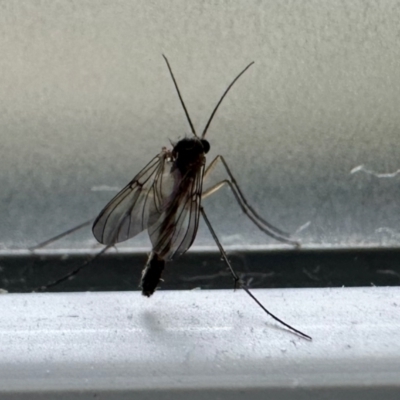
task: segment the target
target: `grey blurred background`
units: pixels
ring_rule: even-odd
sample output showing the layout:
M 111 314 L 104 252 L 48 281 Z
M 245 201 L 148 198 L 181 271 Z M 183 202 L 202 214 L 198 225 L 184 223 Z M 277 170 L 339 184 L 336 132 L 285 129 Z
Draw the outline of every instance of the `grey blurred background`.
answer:
M 211 149 L 208 160 L 219 154 L 223 154 L 249 200 L 269 222 L 291 233 L 309 223 L 297 236 L 305 246 L 398 246 L 400 231 L 399 149 L 398 144 L 400 121 L 400 1 L 196 1 L 40 1 L 0 1 L 0 243 L 3 249 L 31 246 L 97 215 L 105 204 L 165 145 L 191 134 L 161 53 L 168 57 L 197 130 L 202 130 L 214 106 L 230 81 L 252 60 L 256 63 L 238 82 L 222 105 L 208 133 Z M 227 187 L 203 203 L 223 243 L 229 247 L 276 246 L 275 242 L 257 230 L 242 214 Z M 64 248 L 85 248 L 95 243 L 89 227 L 53 245 Z M 212 246 L 212 239 L 202 224 L 194 246 Z M 142 234 L 127 244 L 135 249 L 149 245 L 146 235 Z M 224 177 L 223 170 L 216 172 L 215 181 Z

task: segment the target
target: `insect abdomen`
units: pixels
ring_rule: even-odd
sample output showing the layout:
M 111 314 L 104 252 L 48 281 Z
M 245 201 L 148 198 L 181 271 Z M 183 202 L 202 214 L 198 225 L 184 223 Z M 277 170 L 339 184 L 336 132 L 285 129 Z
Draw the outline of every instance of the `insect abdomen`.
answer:
M 153 294 L 157 287 L 157 286 L 161 279 L 161 275 L 163 270 L 165 266 L 165 260 L 159 257 L 156 253 L 152 252 L 150 255 L 142 274 L 140 285 L 143 295 L 149 297 Z

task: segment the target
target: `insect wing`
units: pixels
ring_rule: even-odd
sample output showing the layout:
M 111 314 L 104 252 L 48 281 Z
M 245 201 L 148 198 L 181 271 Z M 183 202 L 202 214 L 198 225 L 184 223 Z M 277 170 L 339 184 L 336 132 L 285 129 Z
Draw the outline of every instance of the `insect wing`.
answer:
M 175 180 L 175 189 L 171 194 L 171 198 L 169 202 L 164 203 L 165 209 L 156 222 L 150 225 L 148 229 L 150 238 L 153 246 L 153 251 L 166 260 L 170 260 L 185 253 L 190 247 L 195 239 L 199 222 L 204 166 L 202 164 L 193 176 L 185 176 L 181 178 L 173 173 L 168 176 Z
M 154 220 L 160 216 L 163 210 L 162 201 L 162 197 L 156 191 L 157 185 L 155 184 L 163 174 L 167 158 L 164 151 L 151 160 L 133 179 L 133 180 L 112 199 L 101 212 L 94 222 L 92 230 L 97 241 L 103 244 L 110 245 L 121 242 L 133 237 L 147 228 L 150 216 Z

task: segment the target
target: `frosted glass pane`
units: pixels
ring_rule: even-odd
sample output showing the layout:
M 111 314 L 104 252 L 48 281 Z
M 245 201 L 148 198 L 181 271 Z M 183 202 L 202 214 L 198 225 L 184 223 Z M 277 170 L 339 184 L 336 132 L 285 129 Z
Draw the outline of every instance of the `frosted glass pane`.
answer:
M 399 29 L 400 9 L 393 1 L 303 2 L 245 1 L 160 2 L 123 0 L 118 2 L 76 1 L 6 2 L 0 8 L 0 118 L 1 140 L 0 242 L 4 248 L 33 245 L 98 214 L 102 208 L 163 146 L 191 134 L 161 54 L 168 56 L 195 126 L 201 131 L 219 97 L 236 74 L 253 59 L 256 63 L 239 81 L 222 105 L 208 133 L 211 148 L 209 159 L 223 153 L 250 202 L 267 220 L 284 230 L 294 232 L 308 224 L 297 236 L 305 246 L 354 246 L 397 245 L 400 225 L 400 202 L 398 132 L 400 121 L 399 61 L 400 57 Z M 276 244 L 245 219 L 226 188 L 203 203 L 225 245 L 250 247 Z M 55 246 L 87 247 L 95 243 L 89 228 Z M 202 225 L 195 246 L 212 246 L 212 239 Z M 127 244 L 133 247 L 149 246 L 146 235 L 141 235 Z M 215 181 L 225 176 L 220 169 L 216 174 Z

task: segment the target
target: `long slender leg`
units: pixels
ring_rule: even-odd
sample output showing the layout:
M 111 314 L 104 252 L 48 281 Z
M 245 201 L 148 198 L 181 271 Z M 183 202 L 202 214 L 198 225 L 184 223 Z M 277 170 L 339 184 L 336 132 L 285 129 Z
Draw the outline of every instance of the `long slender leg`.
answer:
M 203 181 L 207 180 L 210 175 L 217 165 L 219 161 L 220 156 L 218 154 L 208 166 L 205 171 L 203 177 Z
M 102 255 L 110 248 L 115 246 L 116 240 L 118 236 L 118 232 L 116 232 L 114 239 L 111 244 L 106 245 L 102 250 L 93 257 L 92 257 L 67 274 L 60 278 L 47 284 L 36 289 L 33 291 L 42 291 L 59 284 L 65 281 L 78 274 L 81 270 L 89 265 L 98 258 Z M 82 224 L 78 227 L 72 229 L 72 231 L 79 229 L 79 228 L 88 224 L 92 222 L 92 219 Z M 67 233 L 63 232 L 65 233 L 61 235 L 65 235 Z
M 91 219 L 87 221 L 86 221 L 81 224 L 62 233 L 34 246 L 29 248 L 30 252 L 35 250 L 46 246 L 64 237 L 77 231 L 82 228 L 91 224 L 94 220 L 95 219 Z
M 262 308 L 264 312 L 281 324 L 292 331 L 306 339 L 311 340 L 313 339 L 310 336 L 300 331 L 289 325 L 283 321 L 267 310 L 261 302 L 253 295 L 249 289 L 239 277 L 234 270 L 227 257 L 227 255 L 220 242 L 206 214 L 202 206 L 200 211 L 207 226 L 212 236 L 218 247 L 223 260 L 228 267 L 232 275 L 235 282 L 237 282 L 244 291 Z
M 282 231 L 269 223 L 261 217 L 247 201 L 222 155 L 218 155 L 210 164 L 207 168 L 204 174 L 204 180 L 207 179 L 215 168 L 218 162 L 221 161 L 230 179 L 222 181 L 222 182 L 203 192 L 203 198 L 207 197 L 221 188 L 225 184 L 229 185 L 240 207 L 245 214 L 261 231 L 279 241 L 293 245 L 300 248 L 300 243 L 294 240 L 290 239 L 290 235 L 287 233 Z
M 84 268 L 94 261 L 107 251 L 110 248 L 114 246 L 112 245 L 107 245 L 107 246 L 103 248 L 100 252 L 93 257 L 89 259 L 67 274 L 62 277 L 47 284 L 43 286 L 41 286 L 33 290 L 33 292 L 37 292 L 46 290 L 63 282 L 71 278 L 76 275 Z
M 232 185 L 231 181 L 227 180 L 224 180 L 220 182 L 207 189 L 206 191 L 203 191 L 202 196 L 202 200 L 208 197 L 216 192 L 220 189 L 227 184 Z M 234 283 L 234 288 L 232 289 L 236 290 L 237 288 L 237 281 L 235 278 Z
M 231 183 L 229 180 L 224 180 L 220 182 L 219 182 L 206 190 L 202 192 L 202 194 L 201 199 L 203 200 L 216 192 L 224 186 Z
M 66 275 L 60 278 L 45 285 L 39 287 L 33 290 L 33 292 L 37 292 L 46 290 L 59 284 L 67 280 L 76 275 L 85 267 L 95 260 L 101 255 L 105 253 L 112 246 L 110 245 L 102 249 L 98 254 L 91 258 L 86 261 Z M 82 228 L 87 226 L 93 223 L 93 218 L 77 226 L 66 231 L 43 242 L 28 249 L 32 251 L 42 248 L 56 241 L 77 231 Z

